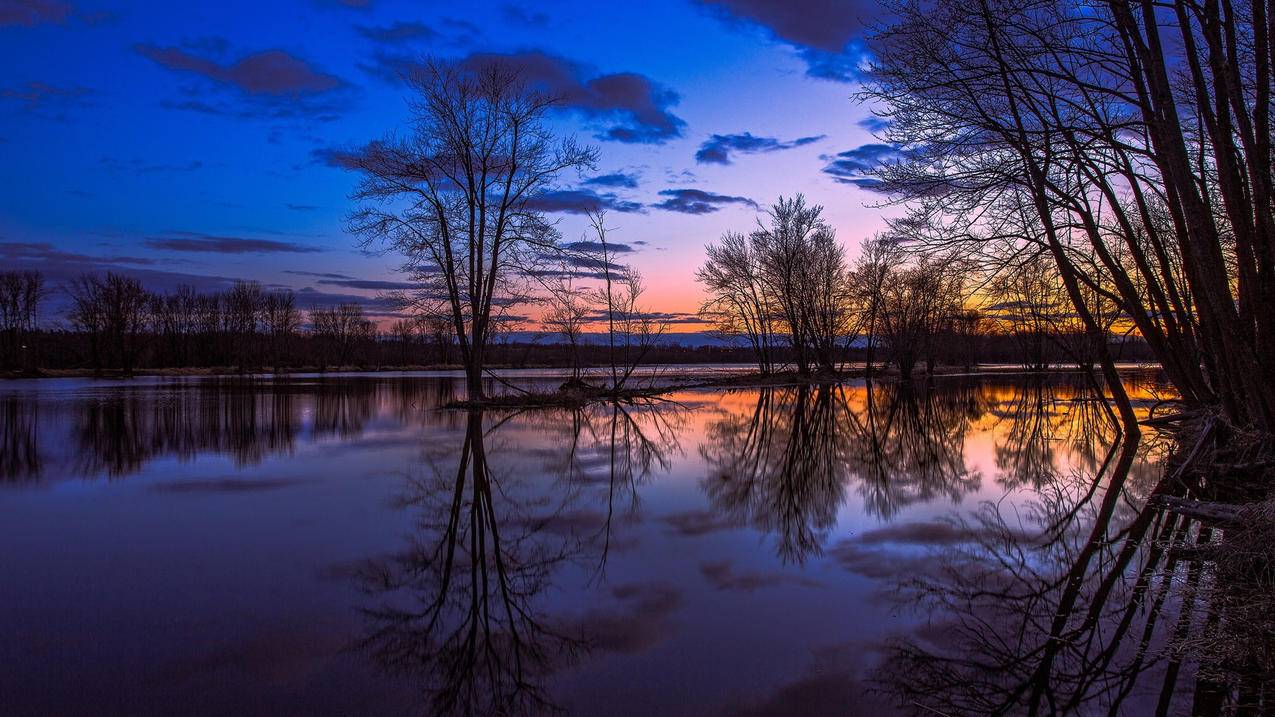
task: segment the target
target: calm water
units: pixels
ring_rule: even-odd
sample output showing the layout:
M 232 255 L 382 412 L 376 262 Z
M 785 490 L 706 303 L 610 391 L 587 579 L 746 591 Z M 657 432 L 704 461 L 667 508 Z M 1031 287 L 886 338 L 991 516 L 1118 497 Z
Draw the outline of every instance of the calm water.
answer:
M 462 389 L 455 377 L 435 376 L 315 376 L 272 380 L 13 381 L 0 386 L 0 629 L 0 711 L 6 714 L 103 713 L 521 713 L 561 709 L 577 715 L 880 714 L 945 704 L 944 711 L 1020 710 L 1143 713 L 1190 698 L 1191 678 L 1162 649 L 1176 609 L 1148 568 L 1161 559 L 1148 537 L 1173 528 L 1142 503 L 1160 478 L 1160 445 L 1114 446 L 1108 416 L 1082 382 L 948 379 L 908 391 L 892 385 L 679 392 L 651 404 L 517 413 L 439 410 Z M 1132 382 L 1143 411 L 1157 398 L 1154 384 Z

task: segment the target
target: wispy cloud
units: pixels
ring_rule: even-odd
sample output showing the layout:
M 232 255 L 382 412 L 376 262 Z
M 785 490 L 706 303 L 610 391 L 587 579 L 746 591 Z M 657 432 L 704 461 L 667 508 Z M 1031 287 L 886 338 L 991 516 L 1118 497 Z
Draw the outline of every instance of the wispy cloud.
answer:
M 764 153 L 787 150 L 811 144 L 824 139 L 826 135 L 808 136 L 786 141 L 774 137 L 758 136 L 745 132 L 741 134 L 714 134 L 701 145 L 695 156 L 697 162 L 703 164 L 718 164 L 727 165 L 732 163 L 732 153 L 749 154 Z
M 700 215 L 715 212 L 725 205 L 737 204 L 757 208 L 757 203 L 747 197 L 724 195 L 697 189 L 666 189 L 658 193 L 662 196 L 667 197 L 664 201 L 651 205 L 658 209 L 688 214 Z
M 873 189 L 881 185 L 881 181 L 870 175 L 872 171 L 889 162 L 901 160 L 904 156 L 897 146 L 877 143 L 870 143 L 832 155 L 822 155 L 821 159 L 827 162 L 822 172 L 832 177 L 835 181 L 868 189 Z
M 611 193 L 600 193 L 586 189 L 565 189 L 542 193 L 528 200 L 528 208 L 538 211 L 554 213 L 583 214 L 592 211 L 607 210 L 625 213 L 639 212 L 644 207 L 639 203 L 622 199 Z
M 639 178 L 637 174 L 617 172 L 595 176 L 588 179 L 584 180 L 583 184 L 593 186 L 600 186 L 616 188 L 627 188 L 634 189 L 638 187 L 639 182 Z
M 322 248 L 278 240 L 209 235 L 189 232 L 175 232 L 165 236 L 145 239 L 145 245 L 153 249 L 182 252 L 227 254 L 265 253 L 314 253 L 323 251 Z

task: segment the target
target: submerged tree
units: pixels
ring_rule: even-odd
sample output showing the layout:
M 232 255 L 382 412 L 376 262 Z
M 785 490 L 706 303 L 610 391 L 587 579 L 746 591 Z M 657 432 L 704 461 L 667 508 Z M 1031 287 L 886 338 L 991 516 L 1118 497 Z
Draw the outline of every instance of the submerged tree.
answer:
M 446 317 L 451 323 L 466 372 L 470 399 L 483 397 L 482 378 L 488 342 L 503 312 L 529 298 L 528 277 L 545 255 L 557 252 L 557 233 L 530 201 L 551 187 L 562 172 L 592 166 L 596 153 L 568 139 L 555 138 L 544 122 L 556 99 L 534 89 L 510 66 L 497 61 L 474 65 L 431 60 L 410 72 L 407 79 L 416 94 L 411 103 L 413 126 L 409 135 L 373 142 L 349 161 L 364 175 L 354 195 L 362 206 L 350 217 L 350 228 L 367 242 L 384 242 L 405 256 L 407 272 L 425 287 L 410 298 L 411 307 L 427 317 Z

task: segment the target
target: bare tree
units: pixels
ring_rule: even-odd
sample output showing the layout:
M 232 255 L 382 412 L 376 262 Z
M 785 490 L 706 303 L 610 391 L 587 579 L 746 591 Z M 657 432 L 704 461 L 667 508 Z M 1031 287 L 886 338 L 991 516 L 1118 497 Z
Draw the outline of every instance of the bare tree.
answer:
M 963 271 L 946 262 L 928 257 L 921 257 L 909 266 L 894 269 L 888 280 L 880 284 L 881 294 L 875 301 L 878 305 L 875 336 L 879 336 L 904 379 L 910 378 L 919 361 L 925 361 L 927 372 L 933 373 L 938 354 L 938 340 L 946 333 L 950 333 L 956 319 L 963 311 Z
M 857 304 L 861 319 L 860 324 L 866 340 L 865 353 L 865 373 L 870 379 L 875 362 L 885 285 L 891 278 L 896 265 L 902 261 L 897 244 L 884 236 L 863 241 L 859 258 L 853 269 L 850 282 L 853 301 Z
M 1006 327 L 1020 348 L 1024 368 L 1030 371 L 1043 371 L 1048 368 L 1050 347 L 1059 340 L 1055 333 L 1059 313 L 1071 310 L 1065 294 L 1060 295 L 1061 284 L 1052 261 L 1037 252 L 994 276 L 989 284 L 988 298 L 995 302 L 989 307 Z
M 606 323 L 608 355 L 612 391 L 621 391 L 634 373 L 667 330 L 668 322 L 659 320 L 640 302 L 646 288 L 641 275 L 634 267 L 616 265 L 607 237 L 609 230 L 605 223 L 605 213 L 599 211 L 588 214 L 598 247 L 596 260 L 600 270 L 602 285 L 594 293 L 591 301 L 600 307 L 600 319 Z
M 104 278 L 86 274 L 76 280 L 70 289 L 73 305 L 70 317 L 72 322 L 89 336 L 92 361 L 96 371 L 101 371 L 107 351 L 126 376 L 131 376 L 142 347 L 143 335 L 148 322 L 148 313 L 151 303 L 149 294 L 138 280 L 108 272 Z
M 300 312 L 295 308 L 295 296 L 290 290 L 268 292 L 261 303 L 261 324 L 267 338 L 271 364 L 276 374 L 280 371 L 281 365 L 292 341 L 300 327 Z
M 350 228 L 367 242 L 384 242 L 407 257 L 405 270 L 425 287 L 411 299 L 414 308 L 426 316 L 450 318 L 461 355 L 471 400 L 483 398 L 482 377 L 488 340 L 503 311 L 530 298 L 527 278 L 545 254 L 557 251 L 557 233 L 530 201 L 552 186 L 561 172 L 592 166 L 597 153 L 568 139 L 556 139 L 543 122 L 556 99 L 531 89 L 515 69 L 496 61 L 477 66 L 430 60 L 406 77 L 416 95 L 411 103 L 413 129 L 407 138 L 390 137 L 371 144 L 352 161 L 364 176 L 353 196 L 363 204 L 350 218 Z
M 948 248 L 958 243 L 973 254 L 1044 250 L 1051 258 L 1080 325 L 1084 327 L 1128 432 L 1137 432 L 1135 418 L 1091 300 L 1095 294 L 1114 304 L 1145 339 L 1188 405 L 1216 404 L 1233 422 L 1270 430 L 1275 424 L 1275 368 L 1264 357 L 1275 340 L 1275 316 L 1255 308 L 1275 295 L 1275 222 L 1272 204 L 1270 11 L 1263 0 L 1237 10 L 1229 4 L 1109 0 L 1088 5 L 1052 0 L 980 0 L 977 5 L 943 0 L 931 3 L 898 3 L 895 21 L 872 40 L 876 64 L 862 97 L 878 104 L 891 124 L 883 139 L 899 147 L 905 161 L 881 169 L 882 188 L 912 202 L 918 218 L 945 228 L 929 237 Z
M 225 319 L 227 332 L 231 340 L 239 373 L 246 373 L 255 370 L 258 358 L 260 317 L 264 301 L 264 295 L 261 285 L 257 282 L 237 281 L 225 298 Z
M 841 351 L 840 341 L 857 333 L 859 315 L 851 305 L 850 277 L 843 250 L 832 228 L 822 218 L 822 206 L 807 205 L 802 194 L 789 199 L 781 197 L 765 212 L 769 223 L 762 223 L 746 237 L 732 232 L 723 236 L 720 244 L 707 246 L 707 259 L 696 275 L 710 293 L 701 311 L 726 333 L 741 333 L 749 339 L 762 372 L 769 372 L 773 366 L 772 352 L 776 334 L 786 334 L 798 372 L 806 376 L 814 368 L 829 374 L 836 371 Z
M 541 319 L 542 324 L 546 330 L 560 335 L 568 345 L 572 384 L 580 381 L 581 367 L 579 347 L 584 330 L 589 320 L 592 309 L 588 296 L 574 285 L 573 276 L 567 275 L 547 285 L 546 307 Z
M 375 338 L 375 325 L 364 317 L 362 305 L 353 303 L 344 303 L 327 310 L 311 309 L 310 316 L 314 333 L 324 341 L 332 353 L 327 357 L 335 359 L 335 365 L 339 368 L 347 365 L 353 345 L 363 341 L 369 341 Z
M 759 260 L 748 237 L 738 232 L 728 232 L 722 235 L 719 244 L 706 246 L 706 261 L 696 272 L 696 280 L 703 285 L 708 295 L 701 308 L 701 314 L 714 320 L 717 330 L 725 336 L 743 336 L 749 341 L 761 374 L 769 374 L 774 368 L 774 309 L 771 299 L 762 282 Z
M 38 307 L 45 293 L 43 275 L 36 271 L 8 271 L 0 273 L 0 342 L 0 367 L 12 369 L 27 370 L 34 368 L 33 358 L 35 334 L 38 328 Z

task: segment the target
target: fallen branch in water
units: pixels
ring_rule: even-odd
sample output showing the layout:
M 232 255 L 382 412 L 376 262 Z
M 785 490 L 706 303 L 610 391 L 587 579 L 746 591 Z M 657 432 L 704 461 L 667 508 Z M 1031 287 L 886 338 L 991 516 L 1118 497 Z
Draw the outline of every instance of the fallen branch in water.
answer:
M 1239 519 L 1244 509 L 1250 505 L 1262 505 L 1260 504 L 1231 504 L 1215 502 L 1206 502 L 1166 495 L 1157 495 L 1151 498 L 1151 502 L 1165 507 L 1172 511 L 1195 519 L 1226 523 L 1233 523 Z

